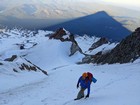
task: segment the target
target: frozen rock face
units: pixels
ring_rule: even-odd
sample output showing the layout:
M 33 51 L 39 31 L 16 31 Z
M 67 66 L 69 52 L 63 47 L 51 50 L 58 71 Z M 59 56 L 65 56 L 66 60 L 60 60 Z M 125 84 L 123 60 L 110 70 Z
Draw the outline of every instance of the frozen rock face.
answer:
M 3 61 L 0 62 L 1 67 L 2 65 L 5 66 L 7 65 L 7 67 L 12 67 L 9 69 L 11 69 L 15 72 L 20 72 L 21 70 L 24 71 L 22 70 L 33 71 L 37 71 L 35 72 L 39 71 L 38 72 L 40 71 L 46 75 L 48 75 L 47 71 L 43 70 L 39 67 L 34 64 L 28 60 L 24 58 L 20 57 L 19 57 L 16 55 L 12 55 L 12 57 L 8 58 L 7 58 Z
M 70 56 L 74 55 L 78 50 L 81 54 L 85 54 L 82 52 L 82 50 L 79 46 L 76 41 L 74 43 L 73 41 L 70 49 L 71 54 L 68 56 Z
M 50 35 L 49 39 L 57 39 L 63 41 L 70 41 L 75 42 L 74 35 L 67 31 L 63 28 L 58 28 L 60 29 L 57 29 L 54 33 Z
M 56 30 L 56 32 L 52 34 L 49 38 L 52 39 L 52 38 L 57 39 L 64 40 L 63 36 L 67 34 L 66 33 L 64 29 L 62 28 L 58 28 L 60 29 Z
M 74 35 L 67 31 L 63 28 L 58 28 L 60 29 L 56 30 L 56 32 L 52 34 L 52 35 L 48 38 L 53 39 L 51 38 L 61 40 L 62 42 L 67 41 L 73 42 L 72 43 L 70 50 L 70 55 L 68 56 L 70 56 L 74 55 L 78 50 L 81 54 L 85 54 L 82 52 L 82 50 L 79 46 L 74 37 Z
M 100 38 L 100 40 L 95 43 L 93 43 L 91 47 L 90 46 L 89 50 L 93 50 L 98 47 L 104 44 L 108 43 L 108 42 L 107 38 L 102 38 L 104 37 Z
M 104 55 L 100 55 L 97 57 L 96 57 L 94 62 L 97 63 L 103 63 L 103 64 L 107 63 L 111 64 L 116 63 L 125 63 L 132 62 L 138 58 L 140 57 L 140 27 L 138 28 L 130 35 L 121 41 L 120 44 L 117 45 L 111 52 Z

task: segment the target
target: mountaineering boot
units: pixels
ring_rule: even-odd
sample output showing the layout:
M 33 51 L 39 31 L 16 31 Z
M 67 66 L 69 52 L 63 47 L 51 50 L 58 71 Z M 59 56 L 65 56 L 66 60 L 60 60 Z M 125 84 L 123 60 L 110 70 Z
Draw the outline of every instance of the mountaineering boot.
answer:
M 84 96 L 79 97 L 81 98 L 76 98 L 73 100 L 78 100 L 82 98 L 84 98 Z

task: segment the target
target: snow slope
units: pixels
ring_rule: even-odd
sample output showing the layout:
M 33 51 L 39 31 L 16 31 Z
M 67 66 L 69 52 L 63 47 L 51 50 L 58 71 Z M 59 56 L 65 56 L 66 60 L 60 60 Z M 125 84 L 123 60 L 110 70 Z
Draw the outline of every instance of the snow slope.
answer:
M 119 64 L 107 65 L 109 64 L 101 65 L 89 64 L 77 65 L 76 62 L 80 61 L 83 56 L 77 52 L 73 57 L 69 57 L 69 51 L 71 43 L 69 42 L 61 42 L 57 40 L 51 40 L 44 36 L 49 32 L 39 32 L 37 36 L 31 37 L 18 37 L 13 34 L 12 33 L 13 37 L 3 38 L 0 39 L 1 44 L 0 49 L 1 47 L 0 56 L 0 62 L 3 62 L 3 59 L 7 57 L 3 55 L 9 52 L 9 54 L 13 54 L 18 53 L 19 56 L 27 55 L 24 57 L 41 68 L 47 71 L 49 75 L 47 76 L 42 73 L 38 72 L 28 71 L 22 71 L 17 73 L 7 69 L 11 67 L 4 67 L 4 65 L 0 65 L 0 105 L 88 105 L 131 105 L 140 105 L 140 83 L 139 85 L 140 77 L 140 59 L 133 63 L 123 64 Z M 76 101 L 72 100 L 76 97 L 79 90 L 76 86 L 78 79 L 82 74 L 82 73 L 87 71 L 92 72 L 95 78 L 97 79 L 97 83 L 91 83 L 91 91 L 89 99 L 83 99 Z M 77 37 L 78 43 L 82 50 L 87 52 L 88 46 L 92 45 L 93 41 L 98 41 L 93 38 L 85 38 Z M 27 42 L 27 39 L 38 44 L 33 47 L 29 47 L 24 50 L 19 50 L 19 48 L 15 47 L 14 41 L 16 43 Z M 109 49 L 112 48 L 112 45 L 108 47 Z M 107 50 L 107 45 L 104 46 Z M 7 48 L 3 47 L 1 46 L 7 46 Z M 26 43 L 27 45 L 32 43 Z M 85 95 L 87 92 L 85 90 Z
M 140 64 L 129 64 L 121 65 L 118 64 L 114 65 L 106 65 L 102 66 L 86 65 L 72 65 L 65 67 L 59 68 L 55 70 L 51 71 L 49 71 L 49 77 L 43 77 L 45 78 L 41 80 L 37 82 L 36 82 L 16 88 L 0 94 L 0 104 L 3 105 L 78 105 L 76 104 L 84 105 L 94 105 L 92 104 L 101 105 L 139 105 L 140 101 L 139 99 L 140 95 L 139 93 L 140 87 L 139 81 L 140 79 L 139 74 L 140 76 L 139 65 Z M 99 81 L 95 84 L 92 84 L 91 89 L 91 93 L 89 99 L 83 99 L 80 101 L 75 101 L 73 100 L 76 96 L 79 89 L 76 89 L 76 86 L 77 80 L 82 73 L 88 71 L 89 71 L 93 73 L 95 77 Z
M 72 63 L 73 64 L 77 62 L 82 60 L 83 55 L 77 53 L 77 54 L 72 57 L 69 57 L 70 53 L 70 47 L 72 43 L 70 42 L 65 42 L 61 43 L 63 42 L 56 40 L 50 40 L 46 38 L 46 40 L 42 41 L 41 39 L 41 44 L 40 44 L 35 48 L 30 50 L 30 54 L 29 54 L 25 57 L 37 65 L 41 67 L 43 67 L 43 69 L 53 69 L 55 67 L 64 66 L 68 65 Z M 40 61 L 41 59 L 41 63 Z

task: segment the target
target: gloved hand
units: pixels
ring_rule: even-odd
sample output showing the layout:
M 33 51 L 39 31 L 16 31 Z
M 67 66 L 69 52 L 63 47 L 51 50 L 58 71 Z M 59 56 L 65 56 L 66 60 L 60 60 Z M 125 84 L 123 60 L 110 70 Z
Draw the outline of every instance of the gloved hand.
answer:
M 89 94 L 87 94 L 85 98 L 88 98 L 89 96 Z
M 79 88 L 79 84 L 77 84 L 77 88 Z

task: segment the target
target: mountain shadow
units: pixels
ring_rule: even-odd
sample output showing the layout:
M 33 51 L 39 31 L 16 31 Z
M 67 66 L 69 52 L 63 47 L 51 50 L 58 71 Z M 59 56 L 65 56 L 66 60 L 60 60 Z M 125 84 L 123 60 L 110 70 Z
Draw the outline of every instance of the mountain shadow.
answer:
M 61 27 L 63 27 L 67 30 L 68 30 L 72 33 L 81 35 L 86 34 L 91 35 L 89 36 L 105 37 L 114 41 L 119 41 L 127 36 L 132 32 L 130 31 L 124 27 L 123 26 L 123 25 L 114 19 L 110 16 L 104 11 L 99 11 L 101 12 L 98 12 L 94 14 L 83 17 L 82 17 L 69 21 L 55 25 L 45 28 L 45 29 L 50 30 L 55 30 Z

